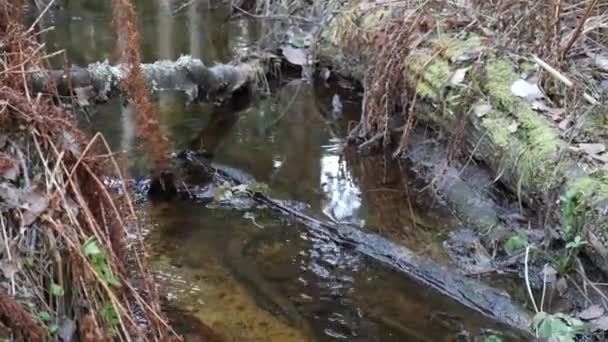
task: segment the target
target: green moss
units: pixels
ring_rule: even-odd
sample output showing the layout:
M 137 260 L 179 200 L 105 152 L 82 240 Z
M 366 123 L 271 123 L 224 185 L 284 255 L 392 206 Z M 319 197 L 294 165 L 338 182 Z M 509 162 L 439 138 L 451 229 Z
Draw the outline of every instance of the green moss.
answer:
M 563 144 L 556 131 L 545 118 L 533 111 L 528 103 L 512 94 L 511 85 L 519 78 L 509 62 L 502 60 L 494 60 L 487 63 L 485 70 L 485 84 L 482 85 L 494 106 L 508 115 L 512 116 L 520 125 L 515 133 L 524 144 L 523 149 L 518 154 L 516 161 L 507 161 L 517 164 L 518 173 L 521 178 L 520 182 L 525 187 L 532 186 L 538 190 L 542 190 L 552 185 L 543 183 L 547 181 L 557 165 L 555 163 L 557 153 Z
M 369 12 L 365 12 L 365 15 L 359 16 L 359 27 L 363 30 L 371 30 L 380 26 L 385 23 L 385 19 L 391 15 L 392 11 L 390 6 L 377 6 Z
M 479 48 L 483 45 L 480 36 L 473 34 L 469 34 L 464 38 L 457 38 L 455 34 L 445 34 L 437 38 L 433 43 L 436 47 L 444 49 L 444 54 L 445 58 L 452 62 L 456 61 L 461 56 L 466 53 Z
M 608 139 L 608 107 L 604 106 L 599 106 L 590 112 L 588 118 L 585 120 L 580 120 L 580 130 L 575 137 L 575 141 L 581 143 L 589 143 L 606 142 Z
M 565 193 L 561 200 L 562 212 L 562 228 L 561 235 L 566 240 L 574 236 L 585 227 L 597 237 L 600 239 L 602 246 L 596 246 L 596 250 L 600 250 L 608 248 L 608 223 L 604 218 L 604 213 L 597 212 L 597 208 L 605 207 L 608 203 L 608 184 L 605 173 L 594 176 L 586 176 L 578 178 L 569 184 Z
M 506 148 L 510 143 L 512 139 L 511 135 L 506 128 L 511 123 L 505 118 L 495 114 L 491 114 L 481 120 L 481 125 L 486 131 L 493 143 L 497 145 L 502 148 Z
M 608 184 L 605 173 L 598 176 L 600 177 L 593 177 L 587 176 L 578 178 L 573 182 L 572 182 L 568 188 L 569 191 L 574 193 L 582 200 L 589 205 L 593 206 L 599 202 L 608 200 Z
M 429 64 L 429 60 L 433 57 L 425 52 L 409 57 L 407 62 L 408 66 L 406 73 L 423 74 L 418 83 L 416 90 L 419 97 L 428 99 L 439 100 L 441 90 L 442 90 L 449 80 L 451 73 L 448 62 L 436 56 Z

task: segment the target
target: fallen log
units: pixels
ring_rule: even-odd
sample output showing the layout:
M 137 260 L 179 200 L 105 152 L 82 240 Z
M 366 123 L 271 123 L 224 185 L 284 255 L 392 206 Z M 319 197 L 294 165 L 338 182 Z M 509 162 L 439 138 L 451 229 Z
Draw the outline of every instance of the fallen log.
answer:
M 511 300 L 509 295 L 486 285 L 479 281 L 450 271 L 445 267 L 406 248 L 376 234 L 364 232 L 357 227 L 346 224 L 337 224 L 321 221 L 293 208 L 287 204 L 261 193 L 256 193 L 252 198 L 257 202 L 267 207 L 302 223 L 307 229 L 331 238 L 336 242 L 354 249 L 361 253 L 390 267 L 428 286 L 491 319 L 505 325 L 518 333 L 520 337 L 530 337 L 529 330 L 530 314 Z M 251 177 L 244 177 L 240 172 L 235 174 L 231 168 L 225 168 L 189 152 L 180 154 L 183 170 L 188 170 L 188 174 L 209 174 L 216 178 L 214 183 L 223 184 L 227 182 L 233 185 L 239 185 L 246 181 L 251 181 Z
M 175 61 L 164 60 L 140 65 L 149 85 L 148 89 L 153 93 L 166 90 L 185 92 L 190 100 L 197 100 L 213 101 L 225 97 L 246 86 L 263 86 L 265 82 L 265 76 L 277 60 L 276 55 L 266 54 L 227 64 L 218 64 L 211 66 L 206 66 L 200 59 L 196 59 L 189 56 L 183 56 Z M 128 74 L 128 67 L 124 65 L 113 65 L 106 61 L 91 64 L 86 67 L 74 66 L 67 71 L 59 70 L 32 72 L 30 79 L 33 89 L 38 92 L 45 91 L 50 83 L 56 85 L 59 95 L 75 95 L 80 105 L 85 106 L 98 102 L 105 102 L 111 97 L 120 93 L 119 84 L 124 81 Z
M 464 120 L 463 140 L 466 154 L 488 166 L 495 178 L 520 198 L 520 202 L 538 210 L 547 212 L 548 224 L 559 224 L 562 239 L 567 243 L 580 234 L 587 240 L 586 253 L 599 268 L 608 273 L 608 177 L 603 166 L 571 151 L 571 144 L 563 138 L 557 125 L 541 113 L 534 110 L 530 102 L 513 94 L 511 87 L 520 77 L 517 63 L 490 47 L 490 40 L 478 32 L 451 34 L 449 26 L 434 29 L 411 45 L 416 47 L 407 52 L 407 57 L 399 55 L 404 64 L 404 79 L 415 79 L 416 102 L 415 117 L 418 122 L 445 132 L 454 132 L 460 121 Z M 380 32 L 396 22 L 392 18 L 416 17 L 407 3 L 388 6 L 371 6 L 365 2 L 352 1 L 343 7 L 328 24 L 317 52 L 318 62 L 362 82 L 378 57 L 372 41 L 366 34 Z M 607 142 L 599 135 L 591 132 L 586 142 Z M 379 133 L 362 130 L 358 136 L 368 140 Z M 601 108 L 595 107 L 588 111 L 604 113 Z M 459 74 L 463 78 L 454 82 L 455 74 Z M 441 26 L 443 22 L 437 21 L 433 24 Z

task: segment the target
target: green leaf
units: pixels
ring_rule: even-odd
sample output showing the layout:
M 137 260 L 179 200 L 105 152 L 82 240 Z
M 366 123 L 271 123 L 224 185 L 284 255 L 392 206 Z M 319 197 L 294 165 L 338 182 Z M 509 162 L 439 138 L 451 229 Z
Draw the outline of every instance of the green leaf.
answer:
M 567 243 L 566 246 L 567 249 L 576 249 L 581 247 L 587 244 L 587 241 L 583 240 L 580 235 L 576 235 L 573 241 Z
M 57 284 L 53 283 L 52 282 L 50 289 L 51 294 L 56 297 L 60 297 L 64 296 L 64 291 L 63 287 Z
M 59 326 L 55 324 L 50 324 L 48 328 L 50 334 L 52 335 L 56 335 L 59 331 Z
M 46 311 L 41 311 L 37 313 L 38 318 L 44 322 L 49 322 L 51 319 L 51 315 Z
M 114 307 L 111 303 L 107 303 L 102 307 L 101 311 L 101 315 L 106 322 L 109 328 L 109 333 L 111 336 L 115 336 L 119 333 L 117 327 L 120 322 L 118 315 Z
M 296 47 L 298 48 L 302 48 L 306 47 L 306 42 L 304 38 L 300 37 L 293 37 L 291 40 L 291 44 Z
M 557 342 L 574 342 L 576 335 L 584 331 L 586 326 L 582 321 L 560 313 L 556 314 L 548 314 L 544 312 L 539 312 L 533 319 L 533 326 L 537 336 L 539 338 Z
M 116 288 L 121 287 L 121 283 L 119 281 L 113 274 L 109 273 L 104 276 L 104 281 L 105 279 L 106 283 Z
M 528 241 L 527 236 L 522 234 L 518 234 L 511 237 L 507 240 L 504 246 L 504 250 L 508 255 L 512 255 L 515 252 L 524 249 L 528 246 Z
M 104 256 L 103 252 L 100 248 L 95 238 L 89 238 L 85 243 L 83 247 L 84 254 L 87 256 L 92 258 L 96 256 Z
M 110 285 L 116 287 L 120 287 L 121 285 L 117 278 L 112 274 L 111 270 L 108 265 L 104 262 L 100 264 L 99 265 L 99 270 L 102 275 L 105 282 Z
M 489 335 L 484 338 L 484 342 L 503 342 L 503 339 L 501 337 L 494 335 Z

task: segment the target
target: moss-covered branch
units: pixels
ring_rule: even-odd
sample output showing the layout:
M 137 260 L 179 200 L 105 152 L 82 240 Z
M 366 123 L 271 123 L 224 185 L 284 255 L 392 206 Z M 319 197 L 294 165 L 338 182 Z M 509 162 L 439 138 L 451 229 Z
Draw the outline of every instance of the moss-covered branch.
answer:
M 440 33 L 443 29 L 436 29 L 410 51 L 405 60 L 405 78 L 415 79 L 417 97 L 420 104 L 415 111 L 416 119 L 446 132 L 453 132 L 460 118 L 465 120 L 464 139 L 469 153 L 489 167 L 497 179 L 525 202 L 535 208 L 550 208 L 552 218 L 560 224 L 562 237 L 567 240 L 578 234 L 583 234 L 589 242 L 587 251 L 598 266 L 608 273 L 608 222 L 605 218 L 608 211 L 608 176 L 605 172 L 593 173 L 579 156 L 568 151 L 568 143 L 562 139 L 555 124 L 533 109 L 527 101 L 515 96 L 511 90 L 512 84 L 520 78 L 517 65 L 491 48 L 478 34 Z M 397 6 L 377 6 L 371 9 L 353 0 L 330 22 L 318 53 L 320 62 L 330 64 L 339 72 L 363 81 L 366 69 L 377 62 L 369 56 L 375 54 L 373 47 L 352 49 L 353 44 L 369 44 L 369 40 L 361 39 L 364 35 L 375 32 L 404 9 Z M 452 76 L 466 69 L 466 77 L 458 82 L 452 82 Z M 481 113 L 474 109 L 483 104 L 486 109 Z M 561 198 L 559 206 L 554 206 L 556 198 Z M 564 212 L 565 205 L 575 209 Z

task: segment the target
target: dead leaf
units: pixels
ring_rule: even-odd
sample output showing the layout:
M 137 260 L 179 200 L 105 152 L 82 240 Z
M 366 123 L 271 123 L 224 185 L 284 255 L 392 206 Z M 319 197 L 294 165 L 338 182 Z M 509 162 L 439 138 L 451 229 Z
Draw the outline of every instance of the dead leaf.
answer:
M 88 107 L 91 105 L 89 101 L 89 89 L 82 87 L 77 87 L 73 89 L 76 96 L 77 104 L 81 107 Z
M 552 284 L 556 282 L 558 274 L 557 270 L 555 270 L 555 268 L 548 264 L 546 264 L 545 267 L 545 276 L 546 278 L 548 283 Z
M 553 121 L 559 121 L 563 118 L 565 111 L 565 109 L 561 108 L 550 108 L 548 112 L 549 115 Z
M 568 286 L 567 281 L 565 277 L 561 277 L 557 282 L 555 286 L 559 294 L 562 295 L 565 293 L 568 288 Z
M 519 79 L 512 84 L 511 89 L 512 93 L 516 96 L 527 99 L 527 100 L 531 101 L 543 98 L 544 95 L 538 85 L 527 81 L 522 79 Z
M 489 113 L 493 110 L 493 107 L 488 103 L 484 102 L 476 105 L 475 106 L 473 109 L 474 112 L 476 116 L 481 118 Z
M 580 319 L 589 321 L 590 320 L 596 319 L 600 317 L 604 314 L 605 311 L 603 307 L 599 305 L 592 305 L 590 306 L 579 313 L 578 316 Z
M 606 151 L 606 146 L 602 143 L 582 143 L 578 145 L 581 150 L 585 153 L 591 156 L 600 154 L 601 153 Z
M 593 61 L 596 66 L 601 69 L 605 71 L 608 71 L 608 56 L 601 54 L 597 54 L 593 57 Z
M 64 318 L 61 323 L 59 328 L 59 332 L 58 334 L 62 341 L 66 342 L 70 342 L 75 340 L 76 326 L 76 324 L 71 320 L 67 318 Z
M 558 126 L 560 130 L 565 131 L 571 127 L 572 123 L 572 121 L 570 117 L 567 117 L 559 123 Z
M 0 269 L 5 278 L 10 279 L 18 272 L 21 270 L 21 265 L 20 258 L 16 258 L 14 257 L 10 260 L 6 259 L 8 258 L 3 259 L 0 263 Z
M 0 197 L 4 203 L 2 204 L 9 209 L 19 208 L 20 204 L 20 195 L 21 191 L 18 189 L 7 183 L 0 183 Z
M 590 157 L 595 160 L 599 161 L 603 163 L 607 163 L 608 165 L 608 155 L 604 154 L 598 154 L 594 155 L 591 155 Z
M 466 74 L 469 69 L 470 68 L 461 68 L 454 71 L 454 72 L 450 78 L 449 83 L 450 81 L 450 85 L 456 85 L 460 84 L 465 80 Z
M 0 153 L 0 177 L 10 180 L 14 182 L 19 174 L 19 167 L 18 163 L 15 159 L 8 155 L 4 153 Z
M 64 129 L 62 137 L 62 142 L 63 148 L 64 148 L 70 151 L 75 156 L 80 156 L 80 144 L 74 135 L 70 132 Z
M 535 100 L 531 102 L 531 105 L 532 109 L 537 111 L 544 112 L 548 112 L 550 109 L 551 108 L 546 105 L 545 101 L 539 100 Z
M 290 64 L 301 66 L 308 65 L 308 55 L 307 50 L 293 47 L 289 45 L 283 45 L 281 48 L 284 56 Z
M 24 209 L 23 216 L 23 224 L 28 225 L 32 224 L 48 207 L 49 203 L 48 197 L 40 193 L 36 189 L 31 189 L 28 191 L 22 191 L 20 198 L 20 208 Z
M 602 331 L 608 331 L 608 316 L 603 316 L 601 317 L 600 317 L 591 321 L 590 322 L 593 327 L 597 330 Z

